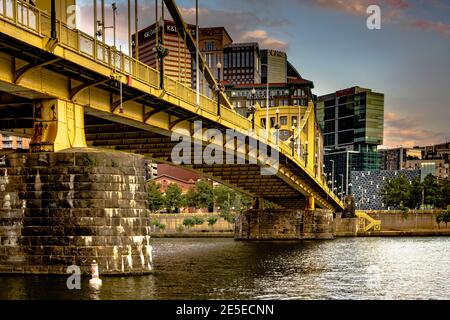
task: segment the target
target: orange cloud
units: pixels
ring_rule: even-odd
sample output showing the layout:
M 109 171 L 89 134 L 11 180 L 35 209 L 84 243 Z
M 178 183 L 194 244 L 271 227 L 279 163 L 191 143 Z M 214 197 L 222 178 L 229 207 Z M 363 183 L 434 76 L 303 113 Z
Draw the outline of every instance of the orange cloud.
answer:
M 387 112 L 385 115 L 384 141 L 385 140 L 384 146 L 389 147 L 396 147 L 400 146 L 407 147 L 411 147 L 421 145 L 428 145 L 440 143 L 445 139 L 445 134 L 441 132 L 436 132 L 429 129 L 423 129 L 423 125 L 417 120 L 413 118 L 401 116 L 393 112 Z

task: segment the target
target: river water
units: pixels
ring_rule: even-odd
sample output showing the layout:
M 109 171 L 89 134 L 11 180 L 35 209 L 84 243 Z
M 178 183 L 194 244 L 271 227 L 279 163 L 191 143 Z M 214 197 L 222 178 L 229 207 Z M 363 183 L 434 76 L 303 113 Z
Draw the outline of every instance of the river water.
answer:
M 0 276 L 0 299 L 198 299 L 450 299 L 450 238 L 347 238 L 328 241 L 278 242 L 236 242 L 231 239 L 154 239 L 154 274 L 142 277 L 103 278 L 103 285 L 100 291 L 89 289 L 88 279 L 83 279 L 81 290 L 70 291 L 66 287 L 66 279 L 62 277 Z

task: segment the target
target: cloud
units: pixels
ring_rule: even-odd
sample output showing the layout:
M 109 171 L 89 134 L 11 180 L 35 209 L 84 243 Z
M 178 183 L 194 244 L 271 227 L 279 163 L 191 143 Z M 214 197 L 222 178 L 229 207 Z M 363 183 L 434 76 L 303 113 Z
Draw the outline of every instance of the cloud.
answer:
M 267 19 L 260 16 L 256 10 L 252 12 L 247 11 L 220 9 L 200 8 L 199 13 L 200 26 L 204 27 L 225 26 L 235 42 L 241 42 L 256 41 L 260 43 L 262 47 L 273 49 L 284 50 L 288 50 L 288 43 L 281 39 L 271 36 L 268 32 L 262 29 L 276 29 L 290 24 L 290 22 L 282 19 L 273 18 Z M 122 45 L 123 51 L 127 51 L 128 33 L 127 10 L 127 4 L 123 1 L 118 1 L 118 7 L 116 35 L 118 46 Z M 93 35 L 93 15 L 92 4 L 88 2 L 80 5 L 81 11 L 79 26 L 82 30 Z M 140 29 L 149 25 L 155 21 L 155 6 L 143 3 L 139 5 Z M 185 22 L 195 24 L 195 8 L 187 7 L 179 7 Z M 108 5 L 106 8 L 106 18 L 108 26 L 112 25 L 112 13 L 111 9 Z M 106 31 L 108 44 L 112 42 L 113 35 L 112 28 Z M 170 20 L 170 15 L 166 12 L 166 18 Z M 134 21 L 132 21 L 132 32 L 134 32 Z M 161 7 L 158 12 L 161 13 Z M 254 30 L 253 33 L 248 30 Z
M 441 22 L 435 22 L 424 20 L 418 20 L 411 22 L 411 26 L 415 28 L 421 29 L 427 31 L 433 31 L 448 36 L 450 36 L 450 25 L 445 24 Z
M 397 23 L 411 28 L 425 30 L 423 31 L 435 32 L 445 36 L 450 36 L 450 25 L 437 21 L 419 19 L 410 11 L 414 6 L 409 0 L 381 0 L 376 3 L 382 8 L 382 18 L 384 23 Z M 308 2 L 313 5 L 326 9 L 338 11 L 350 15 L 367 16 L 367 8 L 375 1 L 371 0 L 309 0 Z M 441 0 L 427 0 L 427 3 L 437 9 L 450 9 L 450 5 Z
M 390 112 L 385 113 L 384 146 L 389 147 L 399 147 L 397 146 L 409 147 L 436 144 L 442 142 L 445 138 L 445 134 L 441 132 L 436 132 L 429 129 L 422 129 L 423 125 L 416 119 L 409 117 L 401 116 L 396 113 Z
M 246 32 L 240 37 L 241 41 L 246 42 L 258 42 L 262 48 L 276 49 L 277 50 L 286 51 L 288 47 L 287 43 L 281 40 L 275 38 L 271 38 L 267 33 L 266 31 L 258 29 L 253 31 Z

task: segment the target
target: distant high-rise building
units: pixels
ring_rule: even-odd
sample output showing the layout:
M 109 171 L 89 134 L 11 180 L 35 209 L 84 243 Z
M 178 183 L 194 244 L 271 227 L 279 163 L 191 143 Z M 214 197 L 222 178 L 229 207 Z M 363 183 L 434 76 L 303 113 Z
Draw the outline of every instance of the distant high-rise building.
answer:
M 261 83 L 261 63 L 260 52 L 258 43 L 239 43 L 237 44 L 231 44 L 224 49 L 224 62 L 223 66 L 224 76 L 223 80 L 227 83 L 236 85 L 239 84 L 257 84 Z
M 312 95 L 311 91 L 314 87 L 313 82 L 305 79 L 299 79 L 286 83 L 275 83 L 267 85 L 268 84 L 252 84 L 226 85 L 226 93 L 237 112 L 244 116 L 248 117 L 248 107 L 250 107 L 253 101 L 261 107 L 266 107 L 268 102 L 271 108 L 283 106 L 308 106 L 308 101 L 312 99 Z M 252 96 L 253 89 L 255 89 L 255 95 Z M 267 92 L 269 95 L 268 100 L 267 98 Z
M 224 27 L 213 27 L 209 28 L 199 28 L 199 48 L 209 68 L 216 79 L 218 78 L 218 72 L 217 65 L 219 61 L 222 66 L 220 80 L 224 80 L 224 49 L 233 43 L 233 40 Z M 200 84 L 201 92 L 210 97 L 212 96 L 209 84 L 201 77 Z M 193 81 L 193 87 L 195 87 L 196 75 L 195 61 L 194 60 Z
M 164 47 L 169 50 L 169 54 L 164 60 L 164 69 L 165 75 L 183 84 L 190 86 L 192 85 L 192 57 L 190 52 L 186 45 L 184 37 L 179 32 L 177 27 L 173 21 L 166 20 L 164 24 L 164 37 L 163 39 Z M 163 29 L 160 27 L 158 31 L 155 23 L 152 25 L 138 32 L 139 38 L 139 60 L 153 68 L 159 70 L 159 66 L 160 62 L 154 49 L 161 38 L 161 33 Z M 196 29 L 195 25 L 188 25 L 188 29 L 194 37 Z M 133 50 L 133 56 L 137 56 L 134 48 Z M 133 33 L 132 40 L 134 43 L 135 36 Z
M 384 119 L 384 94 L 373 92 L 369 89 L 354 87 L 319 97 L 316 105 L 318 121 L 321 127 L 324 136 L 325 158 L 325 170 L 332 185 L 334 185 L 337 193 L 347 193 L 349 189 L 349 179 L 352 171 L 365 171 L 380 170 L 380 156 L 376 148 L 383 143 Z
M 401 170 L 405 168 L 405 162 L 408 160 L 418 160 L 422 159 L 422 149 L 418 148 L 396 148 L 392 149 L 383 149 L 379 150 L 381 160 L 380 165 L 380 170 Z
M 264 49 L 260 51 L 261 55 L 261 63 L 262 69 L 261 83 L 286 83 L 288 78 L 287 77 L 288 65 L 287 58 L 287 54 L 281 51 Z

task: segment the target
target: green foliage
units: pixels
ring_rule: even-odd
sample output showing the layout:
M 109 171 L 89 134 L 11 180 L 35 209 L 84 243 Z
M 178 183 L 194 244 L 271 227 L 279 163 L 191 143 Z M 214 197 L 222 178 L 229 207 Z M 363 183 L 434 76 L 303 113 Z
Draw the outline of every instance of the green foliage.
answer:
M 159 228 L 162 232 L 163 231 L 165 230 L 167 226 L 164 224 L 159 224 Z
M 212 227 L 218 222 L 218 218 L 216 217 L 209 217 L 207 221 L 209 226 Z
M 187 227 L 188 228 L 194 227 L 196 224 L 196 222 L 194 218 L 185 218 L 183 222 L 183 226 Z
M 85 157 L 84 162 L 85 160 L 86 165 L 89 167 L 93 167 L 97 165 L 97 160 L 89 154 L 86 154 Z
M 197 197 L 196 201 L 199 208 L 208 208 L 208 209 L 213 207 L 214 198 L 214 194 L 212 185 L 210 183 L 203 181 L 198 181 L 196 185 L 197 193 Z
M 407 207 L 403 206 L 401 206 L 400 210 L 402 211 L 402 215 L 404 219 L 407 219 L 409 215 L 410 211 L 411 210 Z
M 439 179 L 430 174 L 425 179 L 422 184 L 419 178 L 415 178 L 410 183 L 406 177 L 402 176 L 386 181 L 381 191 L 384 202 L 387 206 L 401 208 L 407 207 L 416 209 L 420 207 L 422 203 L 437 208 L 444 208 L 450 204 L 450 179 Z
M 164 204 L 167 210 L 171 213 L 179 213 L 182 206 L 185 201 L 182 192 L 181 188 L 176 184 L 170 184 L 168 187 L 164 196 Z
M 185 205 L 188 207 L 192 208 L 196 208 L 197 206 L 196 200 L 197 194 L 196 189 L 194 188 L 190 188 L 186 194 L 185 197 Z
M 404 176 L 400 176 L 400 177 L 386 181 L 381 191 L 384 203 L 388 206 L 397 207 L 403 207 L 403 205 L 409 201 L 411 197 L 412 187 L 408 179 Z
M 184 232 L 184 226 L 182 225 L 180 225 L 176 227 L 176 231 L 180 233 Z
M 154 212 L 158 210 L 160 210 L 164 203 L 164 198 L 163 194 L 160 189 L 161 187 L 158 183 L 157 185 L 154 181 L 150 181 L 148 185 L 148 192 L 147 190 L 148 196 L 149 206 L 150 210 Z
M 195 225 L 203 225 L 205 221 L 203 218 L 199 217 L 195 217 L 193 218 L 194 220 Z
M 419 177 L 417 177 L 412 180 L 411 185 L 411 195 L 410 199 L 407 200 L 405 204 L 410 208 L 419 209 L 422 203 L 423 191 L 424 189 Z
M 232 211 L 237 212 L 241 212 L 247 210 L 251 206 L 252 202 L 250 198 L 232 189 L 222 185 L 220 185 L 214 189 L 214 194 L 216 206 L 220 208 L 221 217 L 227 217 L 231 215 Z
M 449 206 L 446 211 L 441 212 L 440 214 L 436 216 L 436 222 L 438 223 L 439 227 L 441 223 L 445 223 L 447 229 L 448 224 L 450 221 L 450 206 Z
M 160 221 L 156 219 L 153 219 L 151 223 L 152 226 L 158 227 L 160 225 Z
M 437 208 L 441 208 L 446 206 L 445 202 L 449 200 L 444 198 L 443 189 L 439 182 L 437 178 L 430 174 L 425 179 L 423 182 L 424 192 L 424 197 L 425 203 L 432 206 Z

